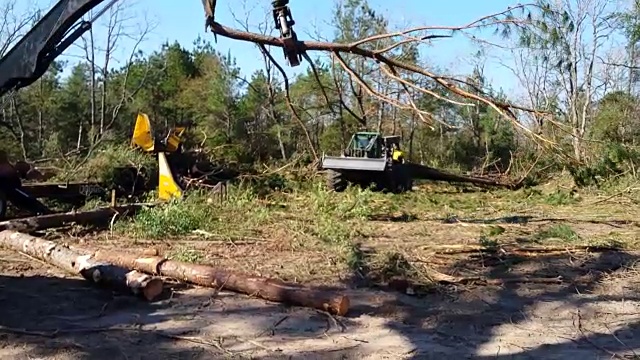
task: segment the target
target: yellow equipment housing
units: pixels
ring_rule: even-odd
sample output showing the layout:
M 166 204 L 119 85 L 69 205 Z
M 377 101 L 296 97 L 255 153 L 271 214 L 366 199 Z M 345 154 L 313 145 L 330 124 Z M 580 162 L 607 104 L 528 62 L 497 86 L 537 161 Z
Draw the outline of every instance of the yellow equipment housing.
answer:
M 151 126 L 149 118 L 147 114 L 139 113 L 136 119 L 134 130 L 132 138 L 132 146 L 136 146 L 140 147 L 143 151 L 148 152 L 153 152 L 155 149 L 155 139 L 153 135 L 151 130 Z
M 183 190 L 176 180 L 167 159 L 167 153 L 177 152 L 182 141 L 182 136 L 186 130 L 186 127 L 174 127 L 169 133 L 163 142 L 158 142 L 154 136 L 148 115 L 140 112 L 137 116 L 132 138 L 132 146 L 136 146 L 147 152 L 157 152 L 159 173 L 158 196 L 160 200 L 169 200 L 173 198 L 182 198 Z

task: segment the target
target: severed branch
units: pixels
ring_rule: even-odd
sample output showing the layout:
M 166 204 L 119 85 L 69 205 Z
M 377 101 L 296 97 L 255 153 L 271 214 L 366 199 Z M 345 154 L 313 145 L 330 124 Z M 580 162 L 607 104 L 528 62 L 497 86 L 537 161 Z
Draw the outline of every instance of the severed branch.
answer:
M 303 57 L 308 63 L 319 86 L 323 96 L 326 102 L 326 104 L 333 112 L 331 101 L 326 91 L 325 87 L 320 78 L 316 67 L 311 58 L 305 53 L 303 53 Z
M 522 130 L 533 138 L 553 147 L 558 147 L 553 142 L 531 131 L 520 122 L 515 113 L 517 111 L 521 111 L 533 113 L 544 113 L 537 110 L 519 106 L 469 92 L 456 85 L 457 81 L 434 73 L 417 65 L 404 62 L 384 55 L 377 50 L 367 49 L 359 46 L 363 40 L 352 43 L 336 43 L 316 41 L 299 41 L 298 46 L 301 53 L 312 51 L 321 51 L 328 52 L 338 59 L 343 68 L 354 78 L 355 72 L 347 67 L 345 62 L 340 60 L 340 53 L 349 53 L 373 60 L 383 67 L 383 71 L 389 73 L 389 69 L 400 69 L 427 77 L 453 95 L 486 104 L 493 109 L 504 118 L 511 122 L 515 127 Z M 282 48 L 284 44 L 282 40 L 276 37 L 239 30 L 227 27 L 216 22 L 211 22 L 210 26 L 212 33 L 232 39 L 260 44 L 264 46 L 273 46 Z M 366 86 L 356 76 L 355 81 L 364 87 L 369 94 L 391 104 L 416 111 L 414 107 L 399 103 L 393 99 L 389 99 Z M 468 25 L 470 27 L 479 26 L 477 21 Z M 446 29 L 446 27 L 431 27 L 428 29 Z M 514 21 L 503 20 L 502 23 L 510 23 Z M 391 76 L 394 80 L 399 81 L 397 76 Z M 459 30 L 463 28 L 448 28 L 452 30 Z M 365 42 L 374 41 L 369 37 Z M 411 86 L 404 82 L 406 86 Z M 424 30 L 428 28 L 420 28 Z
M 333 76 L 332 76 L 335 88 L 337 92 L 338 98 L 341 104 L 342 108 L 346 110 L 349 114 L 361 124 L 366 124 L 366 119 L 356 114 L 354 110 L 345 102 L 343 95 L 342 88 L 338 80 L 338 76 L 336 76 L 336 61 L 335 57 L 332 57 L 332 62 Z
M 290 110 L 294 117 L 301 127 L 302 131 L 304 132 L 308 142 L 309 148 L 316 161 L 318 160 L 318 156 L 309 133 L 304 123 L 295 109 L 292 104 L 290 93 L 289 89 L 290 89 L 288 76 L 287 76 L 285 71 L 273 57 L 263 44 L 257 43 L 263 53 L 272 63 L 280 72 L 283 77 L 284 82 L 285 86 L 285 94 L 286 102 Z

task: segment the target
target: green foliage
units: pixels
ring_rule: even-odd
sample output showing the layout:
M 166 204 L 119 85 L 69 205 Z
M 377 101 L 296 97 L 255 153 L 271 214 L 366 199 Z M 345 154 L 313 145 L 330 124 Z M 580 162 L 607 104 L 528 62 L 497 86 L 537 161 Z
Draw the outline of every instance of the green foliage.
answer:
M 559 189 L 547 195 L 544 200 L 546 204 L 557 206 L 573 204 L 579 201 L 571 192 Z
M 530 63 L 552 73 L 541 83 L 530 84 L 531 96 L 557 117 L 553 119 L 565 127 L 561 132 L 548 122 L 538 124 L 540 134 L 558 143 L 563 154 L 586 153 L 577 166 L 554 155 L 542 154 L 491 106 L 481 101 L 471 101 L 472 106 L 458 106 L 437 96 L 465 102 L 431 79 L 398 70 L 400 76 L 428 91 L 409 91 L 416 105 L 442 122 L 430 127 L 412 109 L 396 107 L 367 94 L 368 90 L 324 55 L 312 59 L 314 66 L 289 79 L 291 104 L 298 116 L 293 116 L 285 99 L 283 79 L 278 70 L 271 65 L 250 74 L 243 74 L 232 54 L 219 54 L 209 39 L 198 38 L 190 47 L 175 42 L 167 42 L 151 53 L 136 53 L 128 63 L 97 70 L 84 61 L 71 65 L 56 61 L 37 82 L 15 95 L 16 102 L 4 101 L 0 149 L 5 150 L 15 159 L 56 158 L 55 165 L 64 169 L 61 179 L 116 181 L 123 166 L 145 169 L 144 182 L 152 181 L 156 166 L 154 158 L 119 146 L 129 142 L 136 114 L 143 111 L 149 115 L 158 134 L 164 134 L 176 123 L 191 123 L 186 145 L 193 148 L 202 145 L 210 157 L 228 163 L 255 164 L 270 163 L 285 164 L 295 158 L 313 162 L 311 147 L 318 153 L 341 153 L 352 133 L 361 130 L 380 130 L 386 134 L 400 135 L 408 160 L 456 171 L 509 172 L 518 175 L 533 167 L 525 179 L 528 185 L 539 183 L 554 173 L 568 168 L 579 186 L 602 184 L 625 173 L 635 173 L 638 158 L 636 148 L 639 136 L 638 100 L 634 89 L 638 76 L 629 71 L 629 86 L 614 81 L 606 88 L 599 86 L 592 103 L 586 103 L 585 140 L 579 145 L 572 144 L 571 127 L 578 128 L 568 115 L 585 101 L 584 59 L 577 61 L 573 40 L 584 28 L 577 10 L 562 4 L 539 0 L 530 5 L 485 18 L 474 25 L 478 31 L 493 29 L 497 35 L 514 39 L 519 47 L 527 47 Z M 393 32 L 391 21 L 367 0 L 349 0 L 336 3 L 333 9 L 334 41 L 348 42 L 383 33 Z M 383 73 L 375 62 L 344 52 L 343 58 L 368 86 L 406 103 L 408 99 L 406 89 Z M 475 65 L 459 85 L 467 92 L 510 102 L 498 84 L 491 84 L 484 72 L 485 49 L 480 49 L 473 60 Z M 634 3 L 630 11 L 603 13 L 600 24 L 615 20 L 620 33 L 627 37 L 630 58 L 638 42 L 638 4 Z M 384 53 L 389 57 L 436 72 L 451 73 L 452 69 L 435 69 L 418 44 L 405 42 Z M 274 191 L 297 192 L 299 185 L 275 176 L 264 180 L 252 180 L 249 193 L 262 199 Z M 365 49 L 382 49 L 403 40 L 404 36 L 391 36 L 360 44 Z M 561 80 L 563 73 L 579 77 L 568 84 Z M 463 30 L 455 30 L 449 35 L 454 36 Z
M 58 175 L 58 180 L 65 181 L 69 180 L 97 182 L 109 187 L 130 192 L 135 183 L 146 187 L 157 179 L 158 166 L 157 159 L 153 154 L 147 154 L 128 146 L 116 145 L 106 145 L 108 146 L 98 147 L 88 156 L 75 163 L 71 163 L 70 166 Z
M 550 227 L 539 232 L 533 237 L 537 241 L 542 241 L 555 239 L 570 242 L 576 241 L 580 239 L 579 235 L 575 231 L 575 230 L 568 225 L 564 224 L 559 224 Z
M 634 96 L 624 92 L 620 91 L 606 94 L 599 102 L 595 118 L 590 129 L 591 137 L 596 140 L 617 143 L 634 143 L 640 134 L 640 130 L 638 126 L 640 122 L 637 117 L 638 99 Z
M 214 218 L 215 212 L 212 206 L 206 206 L 206 201 L 201 194 L 191 193 L 182 200 L 175 200 L 161 206 L 145 209 L 135 216 L 135 220 L 127 224 L 126 231 L 130 231 L 131 235 L 155 238 L 172 237 L 183 235 L 187 235 L 196 230 L 200 229 L 208 223 Z
M 618 178 L 630 169 L 635 169 L 640 163 L 640 151 L 634 148 L 623 145 L 625 144 L 611 142 L 606 144 L 600 148 L 600 154 L 593 161 L 586 165 L 578 166 L 573 166 L 569 168 L 577 186 L 588 186 L 599 185 L 606 181 L 612 180 Z
M 203 254 L 199 251 L 194 249 L 190 249 L 186 247 L 181 247 L 176 249 L 175 249 L 169 254 L 168 258 L 173 260 L 190 263 L 202 263 L 203 259 Z

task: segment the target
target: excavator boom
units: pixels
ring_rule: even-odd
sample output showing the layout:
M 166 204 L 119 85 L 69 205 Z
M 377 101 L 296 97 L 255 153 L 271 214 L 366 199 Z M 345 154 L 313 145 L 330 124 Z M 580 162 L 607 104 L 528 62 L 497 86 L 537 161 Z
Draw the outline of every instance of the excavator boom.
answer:
M 90 28 L 91 22 L 82 22 L 74 29 L 74 25 L 86 14 L 105 0 L 61 0 L 41 18 L 25 36 L 4 56 L 0 60 L 0 97 L 8 92 L 22 88 L 33 83 L 45 73 L 53 61 L 67 48 L 85 32 Z
M 33 27 L 33 28 L 0 59 L 0 97 L 9 92 L 28 86 L 44 75 L 53 61 L 74 42 L 90 29 L 93 21 L 119 0 L 110 0 L 104 8 L 90 20 L 78 22 L 85 15 L 106 0 L 59 0 Z M 299 64 L 300 56 L 297 52 L 297 41 L 295 34 L 291 28 L 294 23 L 291 17 L 288 7 L 288 0 L 273 0 L 272 4 L 274 9 L 274 17 L 284 43 L 285 55 L 292 67 Z M 206 25 L 213 24 L 216 0 L 202 0 L 206 18 Z M 282 27 L 283 23 L 287 29 Z

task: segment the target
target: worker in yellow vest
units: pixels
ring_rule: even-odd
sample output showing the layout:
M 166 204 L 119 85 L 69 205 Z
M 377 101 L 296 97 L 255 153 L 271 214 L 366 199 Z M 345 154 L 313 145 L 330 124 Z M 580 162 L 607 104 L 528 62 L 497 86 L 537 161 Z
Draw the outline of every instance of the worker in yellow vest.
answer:
M 395 162 L 399 163 L 403 163 L 404 159 L 404 155 L 402 151 L 400 150 L 396 144 L 393 144 L 392 147 L 392 160 Z

